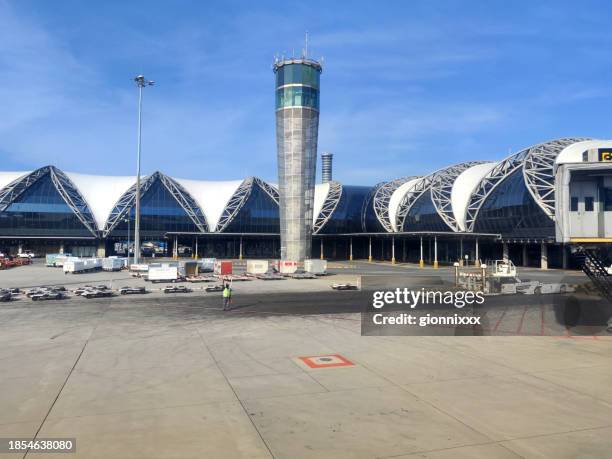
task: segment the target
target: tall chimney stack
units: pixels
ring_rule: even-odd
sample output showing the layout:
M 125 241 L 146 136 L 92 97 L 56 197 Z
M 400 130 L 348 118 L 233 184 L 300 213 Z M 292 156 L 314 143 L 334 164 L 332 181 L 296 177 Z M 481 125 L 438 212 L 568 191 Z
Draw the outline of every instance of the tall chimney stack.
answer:
M 321 154 L 322 164 L 322 183 L 327 183 L 332 181 L 332 169 L 333 153 L 326 152 Z

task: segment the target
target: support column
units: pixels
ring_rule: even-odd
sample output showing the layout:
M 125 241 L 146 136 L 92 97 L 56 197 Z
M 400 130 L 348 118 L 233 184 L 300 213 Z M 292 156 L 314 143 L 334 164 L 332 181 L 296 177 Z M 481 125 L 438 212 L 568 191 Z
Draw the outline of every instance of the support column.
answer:
M 433 267 L 434 269 L 438 269 L 438 257 L 437 259 L 438 252 L 437 247 L 438 249 L 437 242 L 437 236 L 434 236 L 434 256 Z
M 393 235 L 392 238 L 392 256 L 391 260 L 392 264 L 394 264 L 396 263 L 395 254 L 395 239 Z
M 64 254 L 65 248 L 65 247 L 63 240 L 60 244 L 59 251 L 60 254 Z M 129 258 L 129 255 L 128 256 Z
M 320 259 L 323 260 L 324 258 L 324 246 L 323 239 L 321 236 L 320 243 Z
M 564 243 L 561 247 L 562 253 L 562 269 L 568 269 L 569 263 L 568 255 L 568 251 L 566 246 Z
M 349 261 L 353 261 L 353 241 L 352 237 L 350 237 L 349 246 Z
M 369 247 L 368 258 L 368 262 L 372 262 L 372 238 L 373 237 L 369 236 Z
M 548 248 L 546 244 L 545 243 L 541 243 L 541 269 L 543 270 L 547 270 L 548 268 Z
M 507 242 L 503 242 L 502 246 L 503 254 L 503 261 L 506 262 L 509 260 L 509 247 Z
M 464 239 L 460 238 L 460 249 L 459 262 L 460 266 L 463 266 L 464 264 L 464 255 L 463 240 Z
M 198 239 L 196 236 L 195 243 L 195 250 L 194 259 L 197 259 L 199 256 L 198 243 Z
M 480 266 L 479 249 L 479 242 L 478 238 L 476 238 L 475 243 L 475 266 L 479 267 Z
M 106 256 L 105 245 L 104 241 L 98 241 L 96 253 L 96 257 L 101 258 L 107 257 Z
M 244 237 L 240 236 L 239 245 L 239 260 L 242 260 L 243 258 L 243 238 Z
M 523 267 L 527 267 L 528 265 L 528 257 L 527 244 L 523 244 L 522 249 L 522 265 Z
M 174 242 L 173 253 L 173 259 L 177 260 L 178 258 L 178 236 L 175 236 Z
M 21 254 L 23 251 L 23 245 L 24 244 L 20 243 L 18 245 L 18 254 Z
M 420 240 L 420 254 L 419 267 L 422 268 L 424 267 L 423 248 L 423 239 L 421 235 Z

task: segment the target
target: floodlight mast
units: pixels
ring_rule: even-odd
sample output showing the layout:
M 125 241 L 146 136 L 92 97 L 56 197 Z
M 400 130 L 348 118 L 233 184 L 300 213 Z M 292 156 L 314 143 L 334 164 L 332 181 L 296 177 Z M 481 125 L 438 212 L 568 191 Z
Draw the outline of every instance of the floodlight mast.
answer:
M 140 257 L 140 178 L 141 164 L 142 112 L 142 89 L 146 86 L 152 86 L 154 81 L 145 79 L 144 75 L 139 75 L 134 78 L 134 80 L 139 90 L 138 113 L 138 134 L 137 157 L 137 176 L 136 181 L 135 208 L 135 229 L 134 242 L 135 246 L 134 251 L 134 264 L 138 264 Z M 129 246 L 128 248 L 128 260 L 129 258 Z

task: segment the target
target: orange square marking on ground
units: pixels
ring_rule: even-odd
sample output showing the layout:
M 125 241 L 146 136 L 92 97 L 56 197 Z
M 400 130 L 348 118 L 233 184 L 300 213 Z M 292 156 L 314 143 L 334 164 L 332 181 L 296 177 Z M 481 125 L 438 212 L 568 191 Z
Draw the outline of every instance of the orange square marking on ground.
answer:
M 328 368 L 333 367 L 354 366 L 354 363 L 353 363 L 344 357 L 338 354 L 331 354 L 329 355 L 313 356 L 309 356 L 299 357 L 308 367 L 313 368 Z

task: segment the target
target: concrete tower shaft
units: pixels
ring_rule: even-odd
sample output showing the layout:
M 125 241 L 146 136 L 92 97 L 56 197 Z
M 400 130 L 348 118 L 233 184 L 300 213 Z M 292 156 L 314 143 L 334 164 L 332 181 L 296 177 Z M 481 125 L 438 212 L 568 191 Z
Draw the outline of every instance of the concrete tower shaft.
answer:
M 303 260 L 311 257 L 313 212 L 316 171 L 319 113 L 319 94 L 321 65 L 313 60 L 302 58 L 276 61 L 273 68 L 276 75 L 276 122 L 278 173 L 280 202 L 281 260 Z

